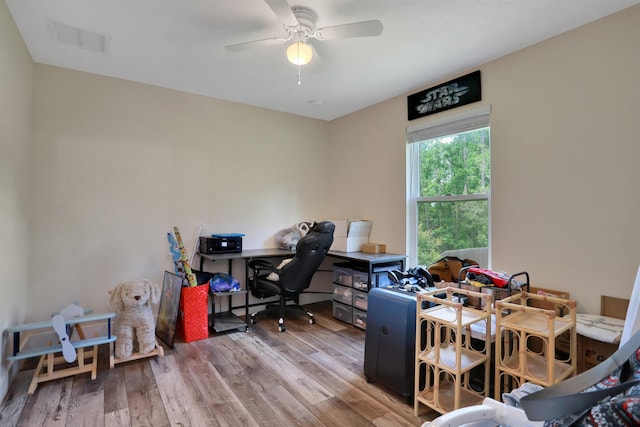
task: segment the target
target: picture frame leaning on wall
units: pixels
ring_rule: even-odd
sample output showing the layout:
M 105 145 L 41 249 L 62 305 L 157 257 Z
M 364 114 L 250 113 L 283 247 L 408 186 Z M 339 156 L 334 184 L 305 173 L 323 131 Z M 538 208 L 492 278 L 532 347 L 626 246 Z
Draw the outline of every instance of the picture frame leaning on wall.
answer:
M 175 332 L 179 311 L 179 306 L 183 277 L 177 274 L 167 271 L 164 274 L 163 286 L 156 325 L 156 336 L 162 340 L 166 345 L 173 349 L 175 338 Z

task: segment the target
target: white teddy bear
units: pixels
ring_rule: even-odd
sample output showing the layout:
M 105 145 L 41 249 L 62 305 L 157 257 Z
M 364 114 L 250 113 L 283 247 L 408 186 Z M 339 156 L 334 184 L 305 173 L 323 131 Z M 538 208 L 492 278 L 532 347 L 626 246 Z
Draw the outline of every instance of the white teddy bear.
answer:
M 120 283 L 110 293 L 109 305 L 116 312 L 115 327 L 116 342 L 115 347 L 115 357 L 121 359 L 128 359 L 133 353 L 134 334 L 137 338 L 139 354 L 148 354 L 156 348 L 155 329 L 155 322 L 150 304 L 158 304 L 160 296 L 160 289 L 159 285 L 147 279 L 140 280 Z

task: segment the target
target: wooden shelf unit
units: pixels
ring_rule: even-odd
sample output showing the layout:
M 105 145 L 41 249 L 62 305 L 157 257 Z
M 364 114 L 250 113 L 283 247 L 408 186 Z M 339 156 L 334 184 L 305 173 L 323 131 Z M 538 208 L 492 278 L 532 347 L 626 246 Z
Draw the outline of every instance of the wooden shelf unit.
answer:
M 495 399 L 500 400 L 501 392 L 507 392 L 528 382 L 547 387 L 564 380 L 577 372 L 576 329 L 576 301 L 525 292 L 521 292 L 496 302 L 496 337 L 495 362 Z M 565 333 L 569 334 L 569 355 L 560 355 L 556 350 L 556 338 Z M 548 308 L 532 307 L 541 304 Z
M 490 342 L 484 342 L 482 348 L 472 345 L 472 334 L 471 325 L 482 322 L 487 336 L 491 336 L 491 315 L 492 295 L 451 287 L 417 294 L 416 325 L 416 359 L 414 389 L 414 415 L 418 417 L 420 403 L 443 414 L 467 406 L 478 404 L 489 395 L 491 348 Z M 484 381 L 480 388 L 472 388 L 471 379 L 471 370 L 483 365 L 484 373 Z M 478 298 L 480 308 L 464 307 L 462 303 L 457 302 L 456 296 L 462 296 Z

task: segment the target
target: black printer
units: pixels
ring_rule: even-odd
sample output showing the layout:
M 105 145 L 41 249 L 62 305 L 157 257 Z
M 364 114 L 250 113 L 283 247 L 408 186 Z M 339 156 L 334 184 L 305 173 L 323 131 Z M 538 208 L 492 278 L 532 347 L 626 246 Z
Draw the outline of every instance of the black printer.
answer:
M 203 236 L 200 237 L 200 243 L 199 252 L 205 254 L 237 253 L 242 252 L 242 234 L 212 234 L 211 237 Z

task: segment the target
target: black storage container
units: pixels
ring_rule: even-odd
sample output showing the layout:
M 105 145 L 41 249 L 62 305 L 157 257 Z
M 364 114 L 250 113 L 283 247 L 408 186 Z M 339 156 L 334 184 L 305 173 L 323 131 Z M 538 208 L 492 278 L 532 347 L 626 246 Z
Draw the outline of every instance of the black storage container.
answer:
M 367 381 L 380 383 L 397 393 L 411 399 L 414 391 L 415 354 L 416 300 L 415 293 L 396 289 L 392 287 L 370 289 L 368 300 L 368 308 L 367 325 L 365 337 L 364 372 Z

